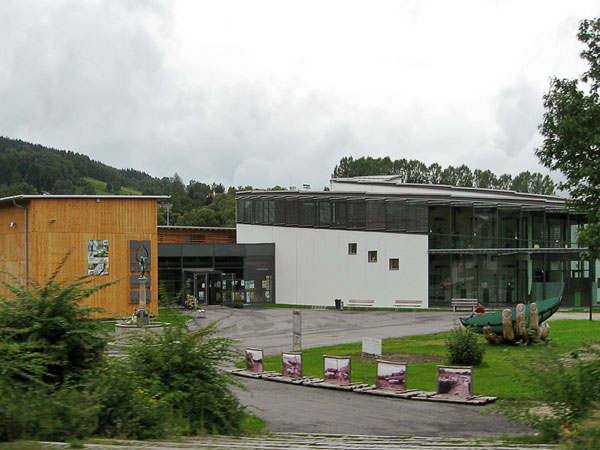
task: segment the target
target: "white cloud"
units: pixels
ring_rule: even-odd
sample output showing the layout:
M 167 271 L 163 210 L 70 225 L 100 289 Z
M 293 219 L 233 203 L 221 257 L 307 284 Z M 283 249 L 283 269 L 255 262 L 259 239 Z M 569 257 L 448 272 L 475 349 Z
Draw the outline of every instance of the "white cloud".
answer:
M 595 2 L 518 1 L 335 1 L 321 2 L 243 1 L 199 2 L 195 1 L 113 2 L 67 0 L 44 2 L 32 0 L 0 2 L 0 134 L 83 153 L 116 167 L 134 167 L 160 177 L 179 173 L 185 180 L 259 186 L 311 184 L 316 189 L 328 184 L 329 176 L 342 156 L 387 156 L 487 169 L 515 174 L 523 170 L 543 171 L 532 152 L 540 139 L 536 131 L 542 114 L 541 101 L 551 75 L 575 77 L 585 68 L 578 56 L 581 46 L 575 37 L 579 20 L 597 15 Z

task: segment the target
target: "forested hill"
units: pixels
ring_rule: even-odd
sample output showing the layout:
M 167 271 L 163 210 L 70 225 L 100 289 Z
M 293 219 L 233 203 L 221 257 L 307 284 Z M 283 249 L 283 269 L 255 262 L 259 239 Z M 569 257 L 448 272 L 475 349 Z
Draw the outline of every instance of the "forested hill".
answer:
M 235 226 L 235 188 L 231 187 L 226 191 L 222 184 L 214 183 L 210 184 L 191 180 L 186 187 L 177 173 L 170 177 L 156 178 L 135 169 L 117 169 L 74 152 L 48 148 L 41 145 L 28 143 L 23 141 L 0 137 L 0 198 L 14 195 L 29 194 L 72 194 L 169 195 L 168 205 L 158 210 L 158 221 L 160 225 L 227 227 Z M 243 189 L 252 189 L 251 185 Z
M 23 141 L 0 137 L 0 194 L 5 194 L 9 191 L 14 194 L 41 193 L 45 192 L 56 194 L 95 193 L 90 179 L 102 181 L 107 186 L 117 191 L 123 187 L 141 191 L 145 181 L 150 182 L 154 179 L 148 174 L 132 169 L 116 169 L 78 153 L 48 148 L 41 145 L 29 143 Z

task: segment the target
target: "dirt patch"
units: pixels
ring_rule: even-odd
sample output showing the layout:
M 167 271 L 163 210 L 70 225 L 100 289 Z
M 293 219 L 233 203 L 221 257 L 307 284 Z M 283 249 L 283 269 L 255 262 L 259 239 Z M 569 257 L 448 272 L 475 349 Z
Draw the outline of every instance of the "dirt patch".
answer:
M 571 352 L 568 354 L 561 355 L 560 359 L 566 367 L 570 367 L 575 364 L 577 360 L 584 361 L 592 361 L 598 359 L 600 356 L 600 344 L 592 344 L 586 347 L 583 347 L 578 350 Z
M 418 364 L 423 363 L 444 361 L 446 359 L 444 356 L 429 354 L 417 354 L 413 353 L 407 354 L 403 353 L 399 353 L 383 352 L 381 359 L 388 361 L 405 362 L 411 364 Z M 363 356 L 359 353 L 350 355 L 350 358 L 354 360 L 363 360 Z M 367 358 L 367 362 L 375 362 L 375 358 Z

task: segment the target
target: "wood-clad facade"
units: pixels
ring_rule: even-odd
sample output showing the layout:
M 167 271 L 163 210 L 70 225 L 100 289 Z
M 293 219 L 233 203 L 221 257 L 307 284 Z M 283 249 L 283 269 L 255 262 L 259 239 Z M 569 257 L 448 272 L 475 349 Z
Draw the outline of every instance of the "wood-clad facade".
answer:
M 183 226 L 179 227 L 173 226 L 158 226 L 158 241 L 160 244 L 167 243 L 179 244 L 180 243 L 202 243 L 225 244 L 231 244 L 236 243 L 236 228 L 208 227 L 195 227 Z
M 58 279 L 72 279 L 86 275 L 90 269 L 90 243 L 97 242 L 108 249 L 105 259 L 109 262 L 100 275 L 93 275 L 94 283 L 116 282 L 110 286 L 97 292 L 86 300 L 88 306 L 104 308 L 110 315 L 124 316 L 133 313 L 137 306 L 137 301 L 132 299 L 133 277 L 139 275 L 138 262 L 132 260 L 131 246 L 138 242 L 147 242 L 149 257 L 147 271 L 150 303 L 146 306 L 152 313 L 157 314 L 158 298 L 157 200 L 163 197 L 127 196 L 19 196 L 0 200 L 0 270 L 13 274 L 24 282 L 35 280 L 42 283 L 52 274 L 63 259 L 70 254 L 59 275 Z

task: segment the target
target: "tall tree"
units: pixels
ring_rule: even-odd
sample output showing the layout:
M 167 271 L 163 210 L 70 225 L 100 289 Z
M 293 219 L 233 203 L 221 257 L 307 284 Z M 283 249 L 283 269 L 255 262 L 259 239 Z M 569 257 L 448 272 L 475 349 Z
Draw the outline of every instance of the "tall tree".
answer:
M 497 181 L 497 176 L 488 169 L 488 170 L 475 169 L 474 174 L 474 186 L 480 188 L 495 188 Z
M 579 79 L 552 79 L 549 91 L 544 97 L 545 115 L 539 130 L 544 137 L 543 145 L 535 151 L 543 165 L 553 170 L 560 170 L 567 179 L 558 186 L 570 192 L 569 204 L 576 209 L 587 214 L 589 225 L 578 234 L 578 244 L 589 249 L 588 256 L 592 258 L 600 258 L 600 169 L 600 86 L 600 17 L 592 20 L 583 20 L 579 25 L 578 38 L 587 47 L 580 55 L 588 64 L 588 68 Z

